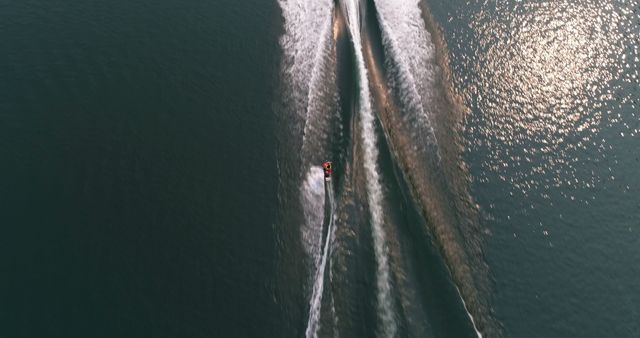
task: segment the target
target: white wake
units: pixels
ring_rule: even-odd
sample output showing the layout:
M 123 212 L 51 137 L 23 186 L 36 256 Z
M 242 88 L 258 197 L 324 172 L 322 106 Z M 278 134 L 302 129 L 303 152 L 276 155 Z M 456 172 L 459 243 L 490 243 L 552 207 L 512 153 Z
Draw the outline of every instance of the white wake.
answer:
M 425 29 L 419 6 L 419 1 L 413 0 L 375 0 L 376 11 L 381 29 L 384 49 L 391 62 L 387 62 L 387 68 L 392 72 L 388 79 L 393 87 L 398 89 L 399 96 L 404 109 L 403 119 L 412 132 L 412 136 L 417 143 L 427 143 L 432 145 L 431 149 L 435 149 L 435 155 L 439 157 L 437 142 L 431 120 L 433 112 L 429 113 L 434 105 L 432 104 L 438 69 L 435 60 L 435 47 L 430 40 L 430 35 Z
M 397 326 L 393 308 L 393 300 L 391 294 L 391 284 L 385 233 L 383 227 L 382 190 L 377 166 L 378 154 L 375 131 L 375 121 L 371 106 L 371 101 L 368 78 L 363 55 L 360 31 L 361 25 L 360 8 L 357 0 L 346 0 L 342 2 L 351 36 L 355 52 L 360 91 L 359 96 L 359 119 L 364 151 L 364 165 L 367 184 L 367 194 L 373 233 L 374 249 L 377 265 L 377 296 L 378 312 L 381 323 L 381 333 L 386 337 L 395 337 L 397 333 Z
M 293 99 L 294 109 L 304 120 L 308 105 L 311 81 L 315 69 L 326 48 L 321 38 L 328 24 L 330 28 L 332 12 L 332 0 L 279 0 L 284 20 L 284 33 L 280 39 L 280 44 L 284 53 L 283 74 L 289 87 L 289 92 L 284 93 Z
M 317 271 L 321 259 L 322 237 L 322 226 L 324 215 L 323 211 L 325 191 L 324 190 L 324 176 L 322 168 L 315 166 L 310 168 L 301 188 L 301 203 L 303 207 L 304 221 L 301 227 L 302 242 L 307 255 L 313 260 L 313 271 Z
M 390 61 L 387 68 L 393 72 L 388 80 L 399 92 L 403 107 L 406 111 L 403 119 L 411 132 L 414 143 L 419 144 L 426 131 L 427 141 L 434 147 L 419 149 L 413 149 L 414 153 L 419 152 L 425 158 L 436 156 L 440 161 L 440 154 L 431 120 L 437 112 L 433 110 L 440 105 L 434 104 L 440 69 L 436 62 L 435 47 L 425 26 L 418 0 L 374 0 L 379 23 L 381 28 L 384 50 Z M 478 330 L 476 321 L 470 311 L 459 287 L 455 285 L 466 312 L 478 337 L 482 337 L 482 333 Z M 452 255 L 459 256 L 461 251 L 451 250 Z M 410 122 L 414 119 L 419 122 L 418 127 Z M 425 151 L 431 150 L 436 152 L 429 153 Z M 458 266 L 451 269 L 461 269 Z
M 326 274 L 327 262 L 329 258 L 331 241 L 334 237 L 334 219 L 335 205 L 333 188 L 331 180 L 326 184 L 330 213 L 327 234 L 325 241 L 323 253 L 317 270 L 312 292 L 312 296 L 310 302 L 310 308 L 307 328 L 305 334 L 307 338 L 316 337 L 320 324 L 320 318 L 322 298 L 324 289 L 324 282 Z

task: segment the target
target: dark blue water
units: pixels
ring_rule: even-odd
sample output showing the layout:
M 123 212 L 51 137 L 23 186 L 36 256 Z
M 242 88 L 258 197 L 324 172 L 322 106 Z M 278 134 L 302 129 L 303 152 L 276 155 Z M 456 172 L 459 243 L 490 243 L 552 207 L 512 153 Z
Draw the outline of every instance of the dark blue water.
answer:
M 293 67 L 291 45 L 282 41 L 289 31 L 286 1 L 158 1 L 73 3 L 35 0 L 12 2 L 0 0 L 0 337 L 299 337 L 307 328 L 314 271 L 314 243 L 328 234 L 325 226 L 305 226 L 305 218 L 324 211 L 324 200 L 312 200 L 319 192 L 305 189 L 307 171 L 318 158 L 332 157 L 336 164 L 336 221 L 320 310 L 319 336 L 383 336 L 379 256 L 372 221 L 363 137 L 375 137 L 384 231 L 394 321 L 399 336 L 474 336 L 469 310 L 487 336 L 526 337 L 634 337 L 640 335 L 640 269 L 640 168 L 639 3 L 635 1 L 429 1 L 421 4 L 406 2 L 399 6 L 420 18 L 420 31 L 428 32 L 427 45 L 412 44 L 414 34 L 399 35 L 393 50 L 382 33 L 407 28 L 389 11 L 361 1 L 367 17 L 362 37 L 368 80 L 358 78 L 356 52 L 345 20 L 318 0 L 314 14 L 299 18 L 305 25 L 299 68 Z M 404 102 L 407 78 L 395 73 L 411 55 L 438 53 L 433 62 L 443 73 L 414 66 L 417 92 L 441 112 L 458 111 L 448 100 L 453 90 L 465 108 L 459 123 L 449 123 L 447 115 L 433 113 L 437 148 L 409 125 L 395 124 L 393 111 L 411 119 L 414 106 Z M 322 42 L 317 31 L 325 15 L 332 20 L 324 63 L 315 83 L 305 71 Z M 359 126 L 358 94 L 369 80 L 375 133 L 367 136 Z M 320 112 L 303 148 L 304 117 L 315 109 Z M 289 82 L 298 77 L 313 88 L 293 94 Z M 423 160 L 436 148 L 444 160 L 436 167 Z M 438 216 L 449 214 L 461 224 L 438 223 Z M 385 94 L 399 99 L 384 111 Z M 310 110 L 309 94 L 322 93 Z M 472 200 L 471 212 L 458 206 Z M 312 202 L 300 202 L 306 190 Z M 382 78 L 373 77 L 377 66 Z
M 0 2 L 0 227 L 0 337 L 174 337 L 261 336 L 280 324 L 267 315 L 274 311 L 269 283 L 274 258 L 273 232 L 276 180 L 276 169 L 271 105 L 277 65 L 279 17 L 277 4 L 193 1 L 138 1 L 69 3 L 62 1 Z

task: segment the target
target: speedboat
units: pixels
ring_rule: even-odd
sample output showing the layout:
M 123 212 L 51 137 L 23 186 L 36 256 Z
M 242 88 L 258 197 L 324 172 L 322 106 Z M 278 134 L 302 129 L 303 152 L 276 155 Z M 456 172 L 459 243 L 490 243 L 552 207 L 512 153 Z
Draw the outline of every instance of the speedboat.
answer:
M 332 170 L 332 162 L 328 161 L 327 161 L 322 164 L 322 165 L 324 172 L 325 181 L 329 181 L 331 180 Z

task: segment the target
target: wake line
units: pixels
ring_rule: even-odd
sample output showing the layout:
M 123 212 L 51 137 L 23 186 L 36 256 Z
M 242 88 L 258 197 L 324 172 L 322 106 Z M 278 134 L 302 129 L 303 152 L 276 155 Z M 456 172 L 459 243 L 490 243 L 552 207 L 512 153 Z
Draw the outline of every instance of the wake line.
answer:
M 371 48 L 365 49 L 374 87 L 378 89 L 374 91 L 376 103 L 383 109 L 379 110 L 382 124 L 393 154 L 400 166 L 414 198 L 418 202 L 444 257 L 445 261 L 465 310 L 478 337 L 482 337 L 483 331 L 492 329 L 488 309 L 480 296 L 467 254 L 460 241 L 460 230 L 456 227 L 457 219 L 451 201 L 446 199 L 449 187 L 445 181 L 439 179 L 438 175 L 442 174 L 442 164 L 439 157 L 439 148 L 437 148 L 437 161 L 430 161 L 427 153 L 416 151 L 414 135 L 411 131 L 413 126 L 406 123 L 406 119 L 399 115 L 401 109 L 386 92 L 390 92 L 384 82 L 381 69 L 374 59 Z M 394 51 L 402 55 L 402 51 L 394 50 L 397 46 L 394 39 L 385 36 L 385 30 L 397 29 L 406 35 L 406 29 L 398 20 L 412 16 L 405 12 L 410 8 L 393 3 L 389 8 L 383 8 L 389 3 L 376 1 L 378 20 L 381 27 L 385 51 L 395 63 L 408 61 L 412 57 L 395 59 Z M 381 14 L 382 10 L 391 12 L 394 23 L 393 29 L 384 22 L 386 16 Z M 410 66 L 400 67 L 410 71 Z M 422 49 L 412 50 L 414 54 Z
M 360 125 L 364 151 L 364 165 L 367 184 L 367 193 L 373 233 L 374 249 L 377 265 L 377 299 L 378 313 L 382 323 L 381 327 L 383 335 L 387 337 L 395 337 L 397 333 L 397 326 L 393 309 L 393 303 L 391 295 L 391 288 L 388 258 L 388 250 L 384 231 L 382 227 L 383 220 L 382 211 L 382 191 L 377 166 L 378 151 L 376 143 L 375 130 L 375 122 L 371 107 L 369 87 L 366 68 L 362 51 L 362 46 L 360 32 L 360 9 L 355 0 L 345 0 L 343 4 L 346 12 L 347 22 L 350 32 L 356 58 L 360 91 L 359 104 Z
M 326 48 L 327 43 L 329 42 L 332 34 L 332 16 L 328 16 L 323 23 L 323 27 L 320 36 L 319 42 L 314 59 L 307 100 L 307 105 L 305 123 L 303 131 L 303 154 L 306 156 L 313 152 L 308 149 L 309 145 L 309 135 L 327 136 L 328 132 L 325 124 L 317 119 L 321 118 L 315 115 L 319 114 L 324 114 L 321 116 L 326 116 L 327 105 L 323 105 L 322 99 L 326 93 L 323 78 L 325 69 L 330 59 L 331 48 Z M 333 5 L 327 10 L 333 13 Z M 316 130 L 321 128 L 325 130 Z
M 324 73 L 317 67 L 323 63 L 327 52 L 326 43 L 329 39 L 324 38 L 327 22 L 330 26 L 333 0 L 278 0 L 284 20 L 284 32 L 279 41 L 283 51 L 283 80 L 286 87 L 284 98 L 290 109 L 291 119 L 304 123 L 310 100 L 310 94 L 313 84 L 308 80 L 315 78 L 317 83 L 323 77 L 318 75 Z M 296 128 L 296 132 L 304 132 L 300 130 Z M 299 127 L 305 128 L 303 124 Z
M 326 264 L 329 256 L 331 239 L 334 237 L 334 217 L 335 205 L 332 181 L 328 181 L 326 184 L 328 198 L 329 202 L 330 214 L 327 234 L 325 242 L 324 249 L 320 265 L 316 272 L 316 277 L 310 302 L 310 309 L 307 327 L 305 334 L 306 338 L 311 338 L 316 337 L 319 326 L 321 304 L 324 286 L 324 281 L 326 273 Z
M 398 74 L 402 81 L 400 81 L 401 87 L 400 92 L 402 100 L 408 107 L 416 110 L 414 115 L 426 130 L 428 134 L 428 140 L 436 151 L 436 156 L 440 162 L 440 158 L 439 149 L 432 124 L 424 109 L 422 102 L 422 98 L 418 90 L 416 81 L 411 68 L 412 62 L 409 58 L 398 45 L 398 40 L 393 31 L 387 22 L 385 15 L 383 11 L 385 5 L 379 0 L 375 0 L 377 18 L 381 28 L 382 37 L 385 49 L 387 49 L 394 62 L 393 67 L 397 69 Z M 413 136 L 421 136 L 421 132 L 416 135 L 415 132 Z M 403 93 L 409 93 L 404 96 Z

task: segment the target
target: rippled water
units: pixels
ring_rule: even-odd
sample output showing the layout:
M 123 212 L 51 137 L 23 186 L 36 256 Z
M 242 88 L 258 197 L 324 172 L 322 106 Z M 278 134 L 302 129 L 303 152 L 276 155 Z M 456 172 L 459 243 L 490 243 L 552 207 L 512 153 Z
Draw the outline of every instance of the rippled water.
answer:
M 634 45 L 633 37 L 639 36 L 631 18 L 632 8 L 616 2 L 562 2 L 519 3 L 496 7 L 495 12 L 485 11 L 473 14 L 472 24 L 479 54 L 466 65 L 472 70 L 470 91 L 476 105 L 483 113 L 478 123 L 469 123 L 471 133 L 483 133 L 483 139 L 472 142 L 474 149 L 491 148 L 492 154 L 482 166 L 490 172 L 502 173 L 501 179 L 510 180 L 521 193 L 533 193 L 551 186 L 560 187 L 589 188 L 605 179 L 612 179 L 613 175 L 603 175 L 580 168 L 583 161 L 591 162 L 606 158 L 613 146 L 601 134 L 612 128 L 620 129 L 619 136 L 635 137 L 639 131 L 633 122 L 639 118 L 634 111 L 633 86 L 637 84 L 638 61 L 637 48 L 624 49 Z M 496 17 L 490 13 L 510 13 Z
M 369 337 L 391 332 L 380 324 L 386 309 L 392 312 L 399 336 L 474 336 L 468 311 L 506 337 L 640 337 L 640 168 L 639 1 L 531 0 L 359 1 L 366 26 L 361 30 L 364 61 L 358 59 L 344 19 L 330 9 L 334 1 L 293 0 L 287 1 L 115 1 L 109 2 L 0 1 L 0 337 L 300 337 L 317 311 L 320 336 Z M 323 224 L 323 175 L 315 165 L 329 156 L 335 162 L 335 238 Z M 452 79 L 467 108 L 463 131 L 464 163 L 457 162 L 457 121 L 446 84 L 449 72 L 440 55 L 449 55 Z M 377 166 L 383 198 L 367 202 L 368 182 L 361 159 L 365 143 L 378 146 Z M 356 99 L 370 82 L 376 115 L 375 133 L 358 127 Z M 371 230 L 370 207 L 381 202 L 385 237 Z M 400 109 L 379 109 L 396 96 Z M 317 271 L 324 256 L 327 268 L 325 281 Z M 376 252 L 388 255 L 388 269 L 384 269 Z M 379 307 L 384 294 L 392 294 L 393 303 Z M 365 61 L 369 78 L 356 76 Z M 426 22 L 432 19 L 441 25 L 443 35 Z M 325 290 L 313 298 L 314 282 Z M 475 208 L 477 202 L 482 222 L 475 222 Z M 425 118 L 433 118 L 433 136 Z M 411 202 L 411 188 L 420 202 Z M 280 105 L 292 108 L 284 115 Z
M 456 84 L 472 111 L 465 122 L 466 152 L 473 180 L 473 192 L 483 212 L 489 245 L 486 255 L 495 280 L 496 315 L 505 327 L 506 336 L 528 337 L 553 336 L 639 336 L 640 315 L 637 261 L 640 257 L 640 179 L 636 176 L 640 171 L 640 117 L 637 107 L 640 101 L 638 40 L 640 34 L 638 1 L 529 1 L 469 2 L 455 1 L 447 4 L 433 4 L 434 12 L 439 13 L 447 36 Z

